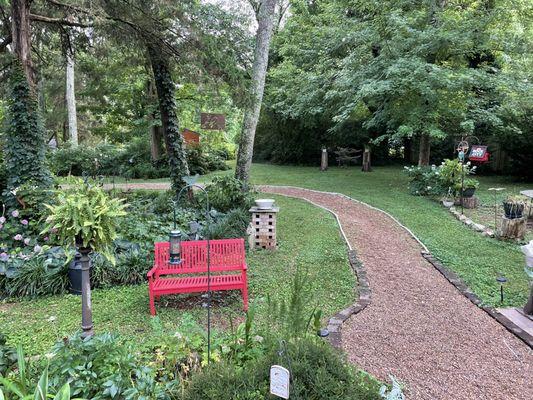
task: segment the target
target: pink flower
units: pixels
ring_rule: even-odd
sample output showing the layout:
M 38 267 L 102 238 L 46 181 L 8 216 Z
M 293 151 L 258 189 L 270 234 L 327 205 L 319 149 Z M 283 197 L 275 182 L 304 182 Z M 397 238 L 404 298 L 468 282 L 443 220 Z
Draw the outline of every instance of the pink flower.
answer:
M 42 247 L 38 245 L 35 245 L 33 251 L 36 253 L 40 253 L 42 249 Z
M 0 261 L 7 261 L 9 258 L 8 254 L 4 252 L 3 252 L 1 253 L 0 254 Z
M 17 218 L 19 216 L 19 212 L 18 210 L 14 210 L 15 211 L 12 211 L 11 215 L 13 216 L 11 217 Z
M 23 240 L 23 236 L 20 234 L 18 234 L 14 236 L 14 240 L 20 241 Z
M 45 238 L 44 236 L 44 241 L 48 241 L 49 239 L 49 238 L 47 235 Z
M 30 238 L 26 238 L 25 240 L 24 238 L 24 243 L 25 245 L 29 245 L 30 241 Z
M 21 219 L 21 224 L 25 225 L 26 227 L 29 223 L 28 220 L 24 219 L 22 221 Z
M 3 216 L 1 217 L 0 218 L 0 224 L 4 224 L 6 222 L 6 218 Z

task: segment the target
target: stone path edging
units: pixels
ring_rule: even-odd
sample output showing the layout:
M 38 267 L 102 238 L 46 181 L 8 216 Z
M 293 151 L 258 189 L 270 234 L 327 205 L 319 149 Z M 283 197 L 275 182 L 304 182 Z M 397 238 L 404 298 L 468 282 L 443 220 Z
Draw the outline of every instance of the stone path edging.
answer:
M 482 305 L 482 300 L 474 293 L 467 286 L 454 272 L 448 269 L 430 253 L 422 252 L 423 257 L 439 271 L 452 285 L 475 305 L 482 309 L 510 332 L 520 339 L 531 348 L 533 349 L 533 336 L 528 333 L 519 327 L 508 318 L 493 307 Z
M 304 190 L 316 193 L 323 193 L 340 196 L 373 209 L 388 216 L 411 235 L 424 249 L 421 253 L 424 258 L 450 282 L 456 289 L 473 303 L 484 311 L 509 331 L 533 349 L 533 337 L 528 333 L 519 327 L 493 307 L 486 306 L 482 306 L 482 300 L 468 288 L 468 286 L 461 280 L 457 274 L 448 269 L 438 260 L 432 255 L 427 247 L 423 243 L 411 230 L 400 223 L 397 219 L 387 212 L 363 202 L 341 193 L 316 190 L 293 186 L 277 185 L 260 185 L 259 188 L 264 187 L 297 189 Z M 308 202 L 333 214 L 339 227 L 344 240 L 349 248 L 349 259 L 350 265 L 358 280 L 358 284 L 357 289 L 359 298 L 353 305 L 339 312 L 329 319 L 327 328 L 330 333 L 329 339 L 331 344 L 337 348 L 341 348 L 341 326 L 349 317 L 360 312 L 370 304 L 370 299 L 371 291 L 363 264 L 357 258 L 356 253 L 352 248 L 343 229 L 339 218 L 337 214 L 331 210 L 310 200 L 299 198 Z M 288 197 L 295 197 L 293 196 L 284 195 Z
M 283 194 L 283 196 L 299 199 L 307 202 L 332 214 L 335 218 L 343 239 L 348 249 L 348 257 L 350 266 L 357 279 L 356 293 L 357 297 L 356 301 L 350 306 L 338 312 L 328 320 L 327 329 L 329 332 L 328 340 L 332 346 L 338 349 L 342 349 L 342 337 L 341 329 L 344 322 L 353 315 L 359 313 L 369 305 L 371 301 L 371 291 L 367 275 L 363 263 L 357 257 L 356 251 L 352 247 L 346 235 L 341 223 L 338 215 L 332 210 L 308 199 Z M 261 185 L 261 187 L 280 187 L 269 185 Z

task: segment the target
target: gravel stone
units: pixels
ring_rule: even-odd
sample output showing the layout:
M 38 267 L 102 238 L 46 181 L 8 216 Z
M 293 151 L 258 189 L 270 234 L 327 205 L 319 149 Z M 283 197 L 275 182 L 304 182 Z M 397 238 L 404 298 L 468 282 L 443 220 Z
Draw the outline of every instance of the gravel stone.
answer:
M 372 293 L 370 305 L 347 320 L 342 326 L 342 345 L 351 361 L 384 381 L 388 381 L 390 373 L 405 384 L 407 399 L 442 400 L 533 400 L 533 351 L 496 321 L 467 299 L 422 257 L 420 245 L 403 229 L 383 213 L 351 200 L 332 194 L 314 192 L 302 189 L 263 187 L 264 191 L 306 199 L 328 208 L 337 213 L 348 238 L 366 269 Z

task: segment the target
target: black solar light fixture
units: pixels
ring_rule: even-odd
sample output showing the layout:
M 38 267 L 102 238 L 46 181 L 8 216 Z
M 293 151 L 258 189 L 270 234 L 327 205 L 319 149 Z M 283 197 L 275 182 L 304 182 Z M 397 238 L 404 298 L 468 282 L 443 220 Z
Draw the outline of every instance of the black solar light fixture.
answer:
M 503 303 L 504 299 L 504 289 L 503 287 L 507 280 L 504 276 L 501 276 L 496 279 L 499 284 L 500 284 L 500 302 Z

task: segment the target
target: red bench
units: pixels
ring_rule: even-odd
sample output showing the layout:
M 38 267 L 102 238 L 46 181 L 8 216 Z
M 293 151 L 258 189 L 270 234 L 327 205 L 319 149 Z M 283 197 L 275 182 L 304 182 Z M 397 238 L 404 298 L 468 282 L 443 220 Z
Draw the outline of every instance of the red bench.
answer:
M 199 292 L 207 291 L 208 287 L 207 266 L 207 241 L 182 241 L 181 246 L 181 264 L 172 266 L 169 262 L 169 242 L 161 242 L 155 243 L 155 255 L 154 266 L 147 274 L 149 282 L 150 311 L 152 315 L 156 315 L 155 302 L 162 295 Z M 238 239 L 210 240 L 210 268 L 211 274 L 210 289 L 214 291 L 223 290 L 241 290 L 245 312 L 248 308 L 247 271 L 245 256 L 244 238 Z M 225 274 L 229 271 L 239 271 L 239 274 Z M 182 277 L 175 275 L 188 275 Z

